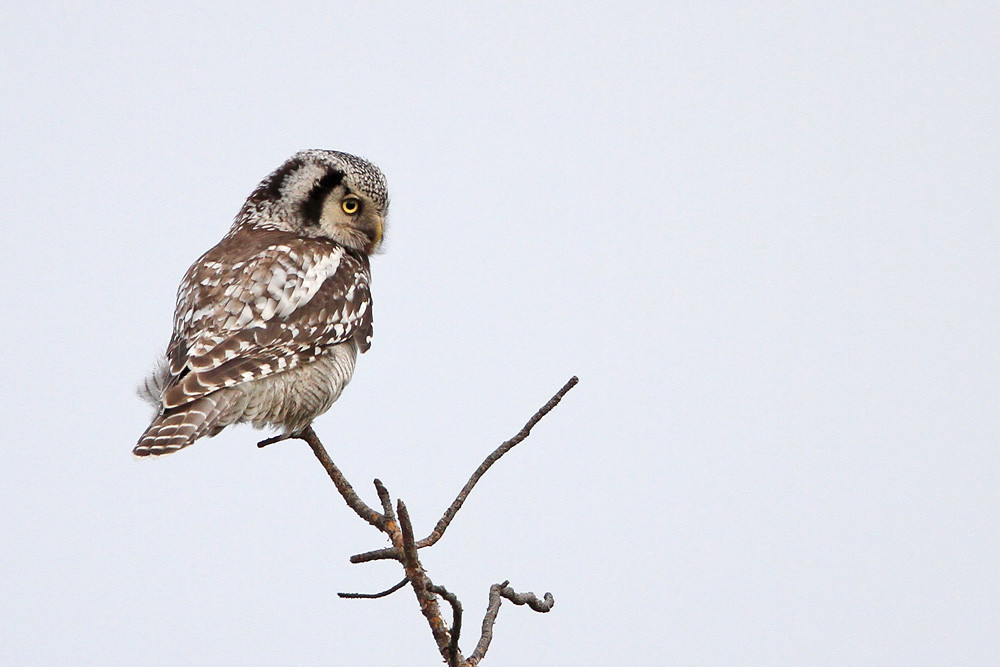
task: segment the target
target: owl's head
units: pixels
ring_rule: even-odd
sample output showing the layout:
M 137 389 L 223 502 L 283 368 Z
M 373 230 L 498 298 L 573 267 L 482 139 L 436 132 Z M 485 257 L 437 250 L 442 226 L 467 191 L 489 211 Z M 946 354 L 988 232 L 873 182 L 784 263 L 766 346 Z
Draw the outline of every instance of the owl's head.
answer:
M 299 151 L 259 184 L 245 204 L 236 224 L 249 224 L 262 229 L 280 229 L 304 236 L 326 238 L 365 254 L 375 252 L 382 242 L 389 203 L 385 177 L 376 166 L 364 159 L 347 153 L 317 149 Z

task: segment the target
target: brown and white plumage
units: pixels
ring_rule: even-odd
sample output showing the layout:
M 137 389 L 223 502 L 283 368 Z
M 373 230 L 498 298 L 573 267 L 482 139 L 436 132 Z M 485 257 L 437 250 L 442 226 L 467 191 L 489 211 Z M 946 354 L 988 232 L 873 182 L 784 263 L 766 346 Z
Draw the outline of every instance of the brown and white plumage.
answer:
M 179 288 L 172 335 L 165 359 L 139 392 L 156 403 L 157 414 L 133 451 L 139 456 L 174 452 L 201 437 L 214 435 L 231 423 L 248 422 L 258 427 L 270 425 L 283 428 L 286 434 L 296 434 L 332 405 L 352 376 L 357 354 L 369 350 L 372 334 L 369 256 L 381 243 L 388 200 L 384 177 L 375 165 L 354 156 L 333 151 L 311 150 L 298 152 L 258 186 L 242 208 L 228 234 L 189 268 Z

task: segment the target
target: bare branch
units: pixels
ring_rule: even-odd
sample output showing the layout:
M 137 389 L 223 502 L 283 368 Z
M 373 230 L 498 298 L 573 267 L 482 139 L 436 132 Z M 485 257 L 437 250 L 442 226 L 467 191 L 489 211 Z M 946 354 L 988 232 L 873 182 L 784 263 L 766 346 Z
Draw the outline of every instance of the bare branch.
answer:
M 385 597 L 402 588 L 409 582 L 413 588 L 421 610 L 429 625 L 440 653 L 451 667 L 471 667 L 479 664 L 488 650 L 502 597 L 520 605 L 526 604 L 535 611 L 548 612 L 554 604 L 553 596 L 546 592 L 541 601 L 532 593 L 517 593 L 505 583 L 491 585 L 487 611 L 483 620 L 481 636 L 475 651 L 468 660 L 463 657 L 458 644 L 462 627 L 462 605 L 456 596 L 443 587 L 432 583 L 419 561 L 418 549 L 435 544 L 442 536 L 476 484 L 497 460 L 526 438 L 534 426 L 559 403 L 565 394 L 577 384 L 578 379 L 574 376 L 535 414 L 515 436 L 502 444 L 490 454 L 473 474 L 429 535 L 420 541 L 415 540 L 411 521 L 405 504 L 399 499 L 394 512 L 390 494 L 380 480 L 375 479 L 374 483 L 383 511 L 379 513 L 363 502 L 333 462 L 311 426 L 295 437 L 307 442 L 348 505 L 358 516 L 391 538 L 393 547 L 352 556 L 351 561 L 356 563 L 388 558 L 399 560 L 403 565 L 406 578 L 392 587 L 379 593 L 338 593 L 341 598 L 370 599 Z M 438 595 L 452 606 L 452 626 L 449 630 L 441 616 Z M 290 436 L 278 436 L 259 442 L 260 447 L 283 440 Z
M 387 490 L 381 481 L 377 477 L 374 481 L 374 485 L 383 508 L 383 516 L 390 521 L 395 521 L 396 517 L 393 510 L 390 496 Z
M 313 429 L 310 425 L 296 437 L 305 441 L 310 447 L 325 469 L 338 490 L 350 508 L 362 519 L 382 531 L 386 531 L 387 518 L 375 511 L 362 501 L 353 488 L 333 462 Z
M 480 640 L 475 650 L 466 662 L 470 666 L 475 666 L 484 658 L 492 640 L 494 627 L 501 602 L 501 598 L 505 598 L 519 605 L 528 604 L 531 609 L 543 613 L 548 612 L 554 605 L 554 599 L 551 593 L 545 593 L 543 602 L 532 593 L 517 594 L 509 585 L 509 581 L 491 586 L 487 611 L 483 620 Z
M 520 594 L 515 592 L 510 586 L 504 585 L 500 590 L 500 595 L 505 598 L 518 605 L 522 605 L 526 604 L 533 610 L 540 613 L 545 613 L 551 610 L 554 605 L 554 599 L 551 593 L 547 592 L 543 595 L 543 600 L 539 600 L 533 593 L 529 592 Z
M 408 583 L 408 579 L 405 578 L 387 590 L 377 593 L 338 593 L 338 597 L 349 599 L 375 599 L 385 597 L 403 588 Z
M 258 442 L 256 447 L 261 448 L 289 439 L 293 437 L 288 434 L 282 434 L 267 438 Z
M 427 587 L 429 591 L 439 595 L 451 604 L 453 615 L 453 620 L 450 632 L 451 636 L 451 640 L 448 648 L 449 652 L 448 658 L 449 662 L 449 667 L 460 667 L 462 664 L 462 659 L 458 644 L 461 632 L 463 608 L 456 595 L 446 590 L 444 586 L 435 585 L 428 579 Z
M 403 561 L 405 573 L 413 588 L 419 604 L 421 611 L 429 623 L 432 633 L 441 655 L 447 659 L 450 651 L 451 637 L 442 618 L 436 596 L 427 589 L 427 578 L 419 561 L 413 535 L 412 526 L 406 506 L 402 500 L 397 500 L 397 507 L 400 529 L 398 534 L 401 543 L 396 546 L 403 552 Z M 394 534 L 394 542 L 398 541 Z
M 428 536 L 416 542 L 416 548 L 423 548 L 435 544 L 443 535 L 452 520 L 464 503 L 471 491 L 480 479 L 496 461 L 518 444 L 528 437 L 532 428 L 561 401 L 564 396 L 578 383 L 578 378 L 573 376 L 547 403 L 535 413 L 515 436 L 503 443 L 488 456 L 470 478 L 451 505 Z M 352 556 L 350 562 L 358 563 L 384 559 L 400 558 L 395 548 L 384 548 Z
M 487 651 L 492 640 L 494 626 L 501 602 L 500 590 L 510 582 L 506 581 L 501 584 L 491 585 L 487 610 L 482 623 L 481 636 L 476 648 L 472 654 L 468 659 L 468 664 L 472 666 L 478 665 L 480 661 L 484 658 Z
M 512 438 L 502 444 L 490 454 L 473 474 L 437 524 L 422 546 L 430 546 L 439 540 L 479 480 L 489 469 L 492 465 L 511 449 L 528 437 L 532 428 L 561 401 L 564 395 L 578 383 L 578 378 L 573 376 L 548 402 L 533 415 L 521 430 Z

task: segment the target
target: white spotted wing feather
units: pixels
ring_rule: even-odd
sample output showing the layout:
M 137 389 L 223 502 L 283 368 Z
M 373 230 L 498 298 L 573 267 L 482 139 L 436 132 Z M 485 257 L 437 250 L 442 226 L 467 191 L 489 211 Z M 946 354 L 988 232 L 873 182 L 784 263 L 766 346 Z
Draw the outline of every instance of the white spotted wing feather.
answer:
M 353 355 L 369 348 L 371 337 L 371 310 L 368 258 L 327 240 L 306 238 L 275 230 L 231 234 L 191 266 L 179 289 L 173 336 L 168 347 L 165 383 L 160 396 L 160 413 L 134 450 L 139 455 L 170 452 L 240 419 L 240 394 L 223 391 L 237 386 L 246 389 L 250 383 L 309 364 L 348 345 L 352 347 L 347 377 L 353 369 Z

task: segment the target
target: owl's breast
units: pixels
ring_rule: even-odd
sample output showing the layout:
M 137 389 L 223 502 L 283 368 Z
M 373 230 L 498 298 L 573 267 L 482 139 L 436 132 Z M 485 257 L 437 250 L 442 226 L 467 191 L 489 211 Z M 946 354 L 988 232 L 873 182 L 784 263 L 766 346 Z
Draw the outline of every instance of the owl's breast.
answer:
M 235 387 L 244 394 L 246 405 L 238 421 L 251 423 L 258 428 L 270 425 L 284 428 L 286 433 L 299 432 L 314 419 L 327 411 L 338 398 L 352 377 L 358 352 L 358 345 L 352 340 L 330 347 L 327 352 L 312 362 L 283 372 L 261 378 Z

